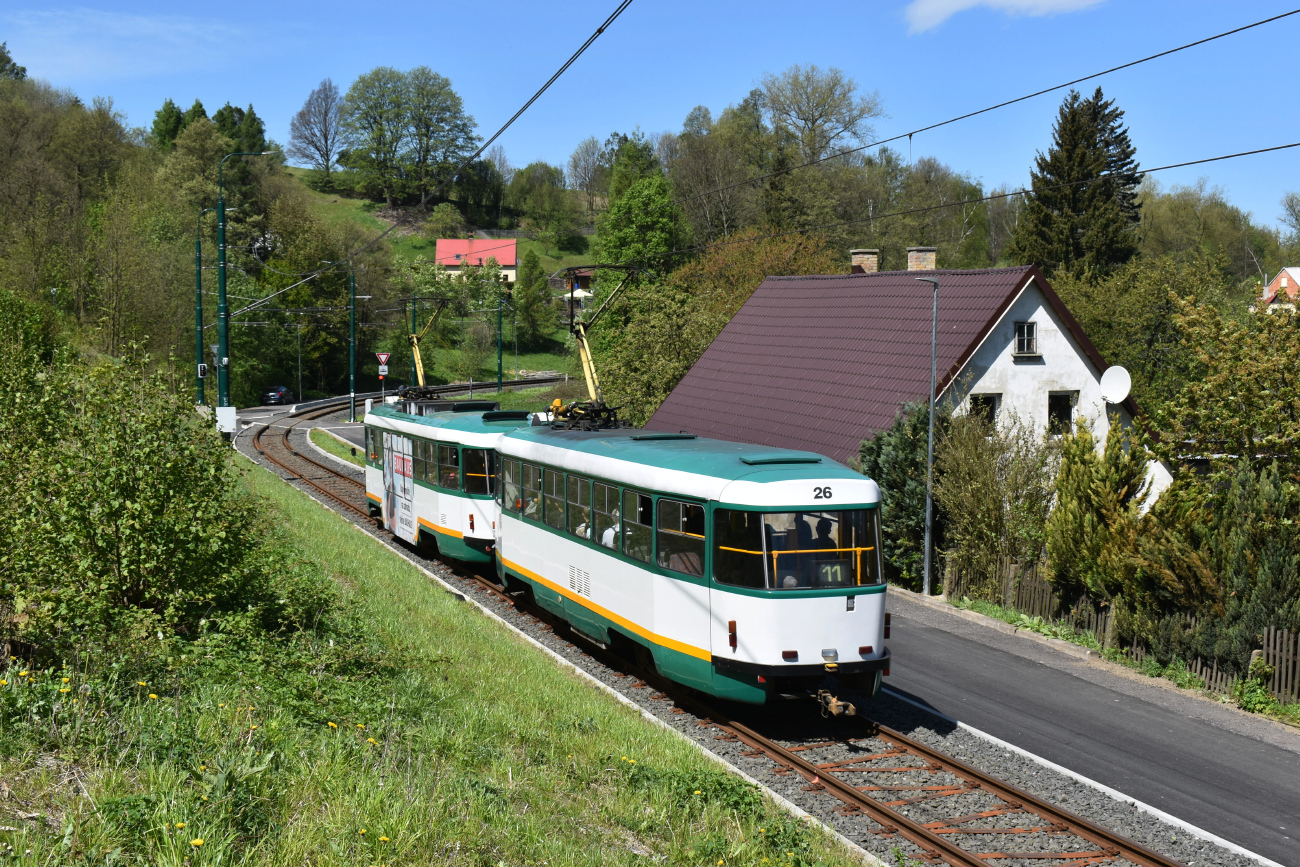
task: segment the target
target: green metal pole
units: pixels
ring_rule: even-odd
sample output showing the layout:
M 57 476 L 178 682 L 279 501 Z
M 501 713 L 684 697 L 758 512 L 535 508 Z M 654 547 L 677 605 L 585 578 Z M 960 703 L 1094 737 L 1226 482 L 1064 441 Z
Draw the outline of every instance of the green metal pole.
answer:
M 198 227 L 196 233 L 195 259 L 196 269 L 196 306 L 195 310 L 196 322 L 196 404 L 201 405 L 205 404 L 204 383 L 204 378 L 199 374 L 203 363 L 203 322 L 201 269 L 202 265 L 201 254 L 201 220 L 203 215 L 208 209 L 202 209 L 198 218 Z
M 226 227 L 222 180 L 222 171 L 226 156 L 219 164 L 219 196 L 217 209 L 218 221 L 218 307 L 217 315 L 218 345 L 217 371 L 218 379 L 218 407 L 226 407 L 230 405 L 229 384 L 229 360 L 228 331 L 229 314 L 226 290 L 226 250 L 225 233 Z
M 241 156 L 265 155 L 272 152 L 238 152 L 225 155 L 219 163 L 219 190 L 217 210 L 218 218 L 218 367 L 218 406 L 225 407 L 230 406 L 229 359 L 229 341 L 228 336 L 229 314 L 226 291 L 226 243 L 225 239 L 226 225 L 223 185 L 223 174 L 224 162 L 231 157 Z
M 350 399 L 350 422 L 356 423 L 355 376 L 356 354 L 356 321 L 355 310 L 356 296 L 355 273 L 350 264 L 350 329 L 349 352 L 349 377 Z
M 498 372 L 497 391 L 499 394 L 502 390 L 503 375 L 502 372 L 502 310 L 503 300 L 499 296 L 498 303 L 498 320 L 497 324 L 498 328 Z

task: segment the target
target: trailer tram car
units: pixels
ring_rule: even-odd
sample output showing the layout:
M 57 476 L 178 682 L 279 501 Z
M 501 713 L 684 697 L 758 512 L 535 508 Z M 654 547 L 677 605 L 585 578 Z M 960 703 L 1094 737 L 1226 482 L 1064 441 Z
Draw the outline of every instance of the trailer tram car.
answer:
M 498 574 L 506 583 L 530 590 L 536 602 L 597 642 L 620 645 L 670 679 L 717 697 L 759 704 L 781 695 L 816 692 L 838 706 L 830 690 L 839 685 L 874 696 L 889 665 L 880 545 L 879 490 L 875 482 L 819 455 L 678 435 L 623 429 L 567 431 L 535 422 L 497 438 L 499 515 L 495 543 Z
M 433 545 L 444 556 L 472 563 L 492 563 L 495 543 L 498 505 L 493 496 L 496 444 L 503 434 L 529 422 L 527 411 L 498 411 L 495 401 L 404 400 L 394 404 L 373 407 L 365 415 L 366 492 L 370 510 L 395 536 L 413 544 Z

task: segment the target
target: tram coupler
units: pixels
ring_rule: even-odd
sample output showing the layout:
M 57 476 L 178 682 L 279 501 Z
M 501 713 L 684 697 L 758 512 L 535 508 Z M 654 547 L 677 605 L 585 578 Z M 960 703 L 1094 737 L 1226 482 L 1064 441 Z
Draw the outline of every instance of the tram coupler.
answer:
M 822 689 L 817 692 L 815 697 L 821 708 L 823 717 L 856 716 L 856 706 L 849 702 L 840 700 L 828 690 Z

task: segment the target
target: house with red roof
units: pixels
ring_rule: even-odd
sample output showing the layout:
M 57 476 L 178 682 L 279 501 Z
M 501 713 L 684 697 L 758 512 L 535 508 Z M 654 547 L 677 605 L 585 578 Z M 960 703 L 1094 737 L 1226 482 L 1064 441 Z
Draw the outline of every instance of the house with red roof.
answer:
M 1294 307 L 1298 291 L 1300 291 L 1300 267 L 1287 267 L 1281 269 L 1262 291 L 1260 299 L 1260 303 L 1266 306 L 1275 305 L 1289 305 Z
M 951 401 L 957 412 L 979 412 L 999 421 L 1015 417 L 1052 436 L 1083 420 L 1103 446 L 1111 413 L 1118 413 L 1124 425 L 1132 424 L 1139 411 L 1130 397 L 1115 405 L 1104 400 L 1099 382 L 1108 365 L 1040 271 L 1034 266 L 972 270 L 936 270 L 934 248 L 910 248 L 907 271 L 878 272 L 876 251 L 854 250 L 851 274 L 767 277 L 646 423 L 647 429 L 700 435 L 821 453 L 844 463 L 856 459 L 862 441 L 891 426 L 905 403 L 928 400 L 931 372 L 932 287 L 918 277 L 938 279 L 937 397 Z M 1155 463 L 1151 468 L 1152 497 L 1173 481 L 1168 469 Z
M 437 263 L 443 266 L 450 272 L 459 272 L 462 265 L 483 266 L 489 258 L 495 259 L 500 269 L 503 280 L 512 284 L 517 278 L 517 239 L 440 239 L 436 241 L 435 255 Z

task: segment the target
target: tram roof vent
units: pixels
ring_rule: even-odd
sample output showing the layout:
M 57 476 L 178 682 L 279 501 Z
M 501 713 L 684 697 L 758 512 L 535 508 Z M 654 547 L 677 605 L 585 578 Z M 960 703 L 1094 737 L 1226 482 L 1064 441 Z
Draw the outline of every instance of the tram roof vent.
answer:
M 744 463 L 750 465 L 797 464 L 811 464 L 820 463 L 822 458 L 812 455 L 790 454 L 758 454 L 756 455 L 741 455 L 740 460 Z
M 529 419 L 532 415 L 529 411 L 517 410 L 497 410 L 484 412 L 482 418 L 484 422 L 501 421 L 521 421 Z
M 654 434 L 644 434 L 632 436 L 630 439 L 634 441 L 653 441 L 676 440 L 693 440 L 698 438 L 695 434 L 672 433 L 656 433 Z

